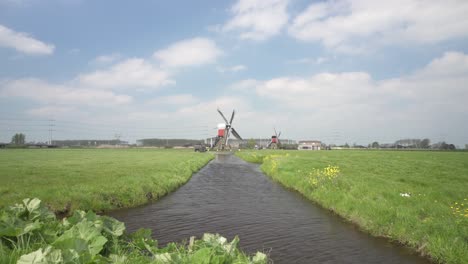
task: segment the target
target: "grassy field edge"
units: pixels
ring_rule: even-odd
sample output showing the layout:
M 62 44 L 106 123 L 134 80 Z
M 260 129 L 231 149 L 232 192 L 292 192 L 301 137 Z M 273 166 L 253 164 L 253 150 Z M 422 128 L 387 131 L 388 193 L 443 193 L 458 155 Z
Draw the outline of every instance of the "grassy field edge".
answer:
M 0 179 L 4 184 L 0 188 L 1 199 L 0 207 L 7 206 L 28 197 L 35 197 L 40 199 L 59 217 L 67 216 L 75 210 L 92 210 L 99 213 L 107 212 L 118 209 L 136 207 L 155 201 L 179 188 L 188 182 L 194 173 L 205 167 L 215 156 L 207 152 L 202 154 L 187 151 L 165 150 L 95 150 L 6 150 L 0 151 L 0 164 L 4 170 L 0 172 Z

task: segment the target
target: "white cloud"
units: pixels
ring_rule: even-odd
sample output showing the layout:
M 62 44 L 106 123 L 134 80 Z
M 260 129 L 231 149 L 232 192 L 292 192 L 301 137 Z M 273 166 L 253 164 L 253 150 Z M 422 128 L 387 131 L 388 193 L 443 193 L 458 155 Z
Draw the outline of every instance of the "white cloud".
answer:
M 186 105 L 195 103 L 199 101 L 196 97 L 191 94 L 177 94 L 175 95 L 163 96 L 151 99 L 152 100 L 147 101 L 147 104 L 166 105 Z
M 212 118 L 216 118 L 215 120 L 219 120 L 217 118 L 219 115 L 216 111 L 217 108 L 219 108 L 227 114 L 228 112 L 230 116 L 232 109 L 244 111 L 248 110 L 249 106 L 245 99 L 241 97 L 235 96 L 223 96 L 210 100 L 201 102 L 194 105 L 182 107 L 178 111 L 179 114 L 202 117 L 200 116 L 209 116 Z
M 45 43 L 32 37 L 25 33 L 19 32 L 14 31 L 0 24 L 0 46 L 11 48 L 13 48 L 20 52 L 27 54 L 34 55 L 49 55 L 53 53 L 55 48 L 54 45 Z
M 192 66 L 196 66 L 206 64 L 214 63 L 218 57 L 222 55 L 222 50 L 217 47 L 216 43 L 209 39 L 205 38 L 193 38 L 174 43 L 165 49 L 156 51 L 153 55 L 153 57 L 161 62 L 163 66 L 171 67 Z
M 272 116 L 279 118 L 289 117 L 282 125 L 286 124 L 291 136 L 297 138 L 311 137 L 336 142 L 340 140 L 330 137 L 330 130 L 340 128 L 339 133 L 342 140 L 353 138 L 359 142 L 368 142 L 384 138 L 390 142 L 400 137 L 425 136 L 435 138 L 449 126 L 457 131 L 464 131 L 468 129 L 462 120 L 466 120 L 468 91 L 468 54 L 456 52 L 448 52 L 433 60 L 421 69 L 407 75 L 392 79 L 376 80 L 367 72 L 318 73 L 307 78 L 297 77 L 279 77 L 263 81 L 249 79 L 231 85 L 231 89 L 250 92 L 244 96 L 250 98 L 257 96 L 256 102 L 262 102 L 271 106 Z M 453 141 L 461 139 L 454 136 Z M 443 127 L 434 125 L 443 123 Z M 275 122 L 270 117 L 269 122 Z M 363 130 L 367 131 L 364 135 Z
M 468 106 L 465 101 L 468 96 L 468 55 L 460 52 L 446 52 L 442 57 L 434 59 L 425 67 L 411 75 L 404 77 L 380 81 L 378 87 L 387 93 L 396 94 L 406 99 L 428 106 L 439 106 L 444 105 L 445 110 L 453 109 L 456 110 L 464 109 L 465 112 L 468 112 Z
M 228 87 L 230 90 L 247 92 L 251 92 L 251 91 L 256 89 L 257 85 L 261 84 L 261 81 L 260 81 L 253 79 L 245 79 L 232 84 Z
M 287 61 L 286 63 L 289 64 L 318 64 L 318 65 L 326 62 L 329 61 L 329 58 L 325 57 L 320 57 L 316 58 L 304 58 L 292 60 Z
M 75 110 L 76 112 L 76 108 L 65 106 L 44 106 L 37 108 L 31 109 L 26 112 L 28 115 L 40 117 L 66 117 L 71 115 Z
M 329 108 L 357 103 L 367 100 L 369 96 L 373 96 L 375 93 L 372 80 L 369 74 L 362 72 L 348 72 L 346 73 L 325 73 L 317 74 L 308 79 L 291 77 L 282 77 L 269 80 L 258 85 L 256 90 L 258 95 L 280 101 L 291 108 L 298 109 L 310 109 Z
M 222 31 L 228 32 L 231 31 L 240 31 L 240 38 L 254 40 L 264 40 L 278 34 L 287 23 L 289 18 L 287 10 L 288 0 L 238 0 L 238 2 L 231 7 L 231 11 L 234 16 L 222 27 Z
M 121 55 L 117 53 L 111 53 L 113 54 L 101 55 L 95 58 L 92 62 L 92 63 L 97 64 L 107 64 L 112 63 L 120 59 L 121 57 Z
M 109 91 L 71 87 L 66 85 L 57 84 L 53 84 L 37 79 L 17 79 L 19 80 L 8 81 L 2 84 L 0 88 L 0 97 L 20 97 L 25 98 L 45 104 L 49 105 L 85 105 L 100 106 L 121 105 L 130 103 L 132 101 L 132 97 L 125 95 L 119 95 Z
M 226 72 L 234 73 L 246 70 L 247 68 L 246 66 L 242 65 L 234 65 L 236 66 L 226 67 L 221 67 L 223 66 L 217 67 L 217 71 L 221 73 L 228 73 Z
M 322 42 L 326 47 L 348 52 L 358 52 L 364 50 L 369 43 L 385 45 L 390 44 L 405 44 L 412 43 L 416 44 L 433 43 L 468 36 L 468 15 L 468 2 L 464 0 L 432 1 L 406 0 L 391 1 L 355 0 L 337 0 L 315 3 L 311 4 L 308 8 L 297 16 L 289 28 L 289 33 L 294 37 L 303 41 L 316 42 Z
M 468 107 L 463 101 L 468 95 L 467 82 L 468 84 L 468 55 L 457 52 L 447 52 L 441 57 L 435 59 L 423 68 L 409 75 L 391 79 L 375 80 L 367 72 L 322 73 L 314 75 L 309 78 L 289 77 L 281 77 L 261 82 L 247 79 L 246 84 L 254 85 L 258 95 L 280 101 L 293 108 L 304 109 L 313 109 L 341 107 L 359 104 L 374 105 L 380 105 L 397 100 L 409 100 L 415 103 L 453 104 L 454 109 L 458 109 L 457 101 L 465 108 Z
M 170 74 L 162 69 L 157 68 L 143 59 L 137 58 L 132 59 L 128 59 L 112 66 L 106 70 L 101 70 L 86 74 L 79 75 L 77 79 L 82 86 L 105 88 L 111 89 L 118 88 L 148 88 L 152 89 L 176 83 L 170 79 Z

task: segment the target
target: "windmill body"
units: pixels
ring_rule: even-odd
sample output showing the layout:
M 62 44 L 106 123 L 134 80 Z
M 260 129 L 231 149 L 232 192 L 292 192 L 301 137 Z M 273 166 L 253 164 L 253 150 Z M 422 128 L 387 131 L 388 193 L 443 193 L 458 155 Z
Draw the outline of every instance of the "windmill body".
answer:
M 242 140 L 242 139 L 235 129 L 232 127 L 232 123 L 235 115 L 235 111 L 233 110 L 231 117 L 232 118 L 228 121 L 227 119 L 222 112 L 218 109 L 217 110 L 218 112 L 221 116 L 225 122 L 226 123 L 222 123 L 218 124 L 217 129 L 217 135 L 214 143 L 212 149 L 217 151 L 230 150 L 231 148 L 229 144 L 229 137 L 231 133 L 236 138 L 240 140 Z
M 279 138 L 281 134 L 281 132 L 280 131 L 278 135 L 275 128 L 274 130 L 275 134 L 273 136 L 272 134 L 271 140 L 267 146 L 267 148 L 274 149 L 279 149 L 280 147 L 280 142 Z

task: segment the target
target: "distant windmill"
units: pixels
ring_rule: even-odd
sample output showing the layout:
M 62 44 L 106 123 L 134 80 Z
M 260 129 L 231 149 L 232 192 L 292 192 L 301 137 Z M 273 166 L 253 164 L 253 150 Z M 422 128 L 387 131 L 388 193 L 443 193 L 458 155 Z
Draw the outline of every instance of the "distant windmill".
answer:
M 275 128 L 274 129 L 275 134 L 271 137 L 271 141 L 268 143 L 267 148 L 273 149 L 277 149 L 279 148 L 281 144 L 279 138 L 281 134 L 281 130 L 278 135 L 277 132 Z
M 227 120 L 227 119 L 222 112 L 218 109 L 217 110 L 223 119 L 224 119 L 225 123 L 221 123 L 217 125 L 218 130 L 218 134 L 212 149 L 218 150 L 223 150 L 230 149 L 230 145 L 228 143 L 230 134 L 234 135 L 234 137 L 240 140 L 242 140 L 242 139 L 235 129 L 232 127 L 232 123 L 234 118 L 235 112 L 235 110 L 233 110 L 230 121 Z

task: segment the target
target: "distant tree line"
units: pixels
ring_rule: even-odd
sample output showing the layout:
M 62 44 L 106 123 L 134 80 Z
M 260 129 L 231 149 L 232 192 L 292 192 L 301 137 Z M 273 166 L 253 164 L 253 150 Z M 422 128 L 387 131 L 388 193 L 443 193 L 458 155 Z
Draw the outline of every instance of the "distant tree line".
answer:
M 12 137 L 11 144 L 18 146 L 21 145 L 25 145 L 26 141 L 25 142 L 26 138 L 25 134 L 21 133 L 17 133 Z
M 422 139 L 402 139 L 398 140 L 393 143 L 389 144 L 379 144 L 379 143 L 375 141 L 368 145 L 369 148 L 389 148 L 406 149 L 404 148 L 413 149 L 428 149 L 451 150 L 455 150 L 456 148 L 454 144 L 449 144 L 444 141 L 431 144 L 431 143 L 430 139 L 426 138 Z
M 54 140 L 52 141 L 52 145 L 60 147 L 96 147 L 102 145 L 111 145 L 115 146 L 120 145 L 124 145 L 128 143 L 129 142 L 122 141 L 117 139 L 105 140 L 87 139 L 83 139 L 85 140 Z
M 151 139 L 143 139 L 137 140 L 137 145 L 140 146 L 162 147 L 174 147 L 178 146 L 189 147 L 205 142 L 203 141 L 205 140 L 182 139 L 163 139 L 153 138 Z
M 239 148 L 242 149 L 254 149 L 258 148 L 263 149 L 261 148 L 266 148 L 266 145 L 269 139 L 257 139 L 251 138 L 249 139 L 239 143 Z M 298 146 L 298 144 L 294 143 L 288 143 L 292 141 L 290 140 L 281 140 L 278 146 L 279 149 L 292 150 L 297 150 Z

